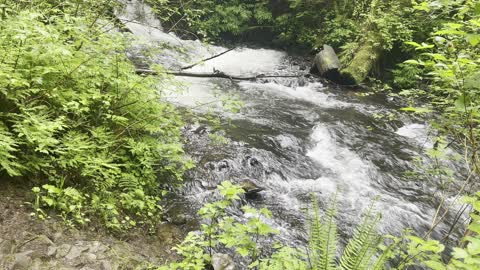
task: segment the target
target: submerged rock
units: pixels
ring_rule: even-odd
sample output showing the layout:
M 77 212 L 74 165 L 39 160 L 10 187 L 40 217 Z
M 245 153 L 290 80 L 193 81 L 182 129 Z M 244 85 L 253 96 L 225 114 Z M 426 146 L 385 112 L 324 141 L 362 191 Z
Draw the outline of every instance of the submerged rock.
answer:
M 250 179 L 244 179 L 246 180 L 242 180 L 239 184 L 243 190 L 244 190 L 246 195 L 252 195 L 264 190 L 266 189 L 264 188 L 259 186 Z

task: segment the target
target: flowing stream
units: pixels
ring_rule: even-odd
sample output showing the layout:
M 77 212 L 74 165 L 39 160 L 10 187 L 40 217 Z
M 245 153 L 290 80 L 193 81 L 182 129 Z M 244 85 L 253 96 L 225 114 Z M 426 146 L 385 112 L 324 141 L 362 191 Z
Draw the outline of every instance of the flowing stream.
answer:
M 414 168 L 413 158 L 422 154 L 424 149 L 432 146 L 427 125 L 400 114 L 399 120 L 391 121 L 380 120 L 377 115 L 397 112 L 398 108 L 382 97 L 361 97 L 357 90 L 331 85 L 314 78 L 276 78 L 241 82 L 215 78 L 196 78 L 178 77 L 186 86 L 184 92 L 167 94 L 168 100 L 201 115 L 211 112 L 221 118 L 227 143 L 222 145 L 211 144 L 210 128 L 199 125 L 185 127 L 185 134 L 189 144 L 189 153 L 197 162 L 197 167 L 191 174 L 185 188 L 176 200 L 176 207 L 193 214 L 206 201 L 212 198 L 215 186 L 225 180 L 240 183 L 248 180 L 265 189 L 245 202 L 258 207 L 267 207 L 274 213 L 269 223 L 281 231 L 280 237 L 288 242 L 303 244 L 306 238 L 305 227 L 306 210 L 311 203 L 311 194 L 317 197 L 322 210 L 326 208 L 335 193 L 338 206 L 338 224 L 343 238 L 349 236 L 360 221 L 362 213 L 375 201 L 375 207 L 383 216 L 379 228 L 381 233 L 397 234 L 409 227 L 414 229 L 420 234 L 428 230 L 439 203 L 438 189 L 433 182 L 409 181 L 404 174 Z M 149 59 L 174 69 L 226 50 L 225 48 L 203 44 L 198 41 L 181 40 L 174 35 L 164 33 L 148 7 L 138 0 L 126 2 L 126 10 L 118 14 L 133 34 L 142 39 L 144 43 L 132 55 L 138 56 L 140 48 L 164 48 Z M 231 75 L 244 76 L 260 74 L 305 74 L 306 64 L 281 51 L 255 48 L 239 48 L 193 68 L 188 72 L 211 72 L 215 69 Z M 224 96 L 233 97 L 244 103 L 239 113 L 231 113 L 220 108 Z M 433 237 L 444 235 L 450 230 L 451 223 L 443 222 L 435 229 Z

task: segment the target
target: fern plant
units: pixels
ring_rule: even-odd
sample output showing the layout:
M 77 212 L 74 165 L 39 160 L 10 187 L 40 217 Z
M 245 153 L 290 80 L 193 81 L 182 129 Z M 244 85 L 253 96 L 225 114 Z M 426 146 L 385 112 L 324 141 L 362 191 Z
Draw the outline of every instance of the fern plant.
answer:
M 386 246 L 383 245 L 385 238 L 377 233 L 377 225 L 380 219 L 380 215 L 375 213 L 372 204 L 365 215 L 362 221 L 356 228 L 352 237 L 348 242 L 341 256 L 337 259 L 337 253 L 339 249 L 338 240 L 338 235 L 336 221 L 336 199 L 334 198 L 325 212 L 324 216 L 320 217 L 317 201 L 313 197 L 313 213 L 310 222 L 309 259 L 312 270 L 328 270 L 332 269 L 349 270 L 357 270 L 384 269 L 385 264 L 392 258 L 394 244 Z
M 159 70 L 159 77 L 146 77 L 137 75 L 134 67 L 127 57 L 127 49 L 130 45 L 130 39 L 121 34 L 105 30 L 115 27 L 109 17 L 112 6 L 111 0 L 53 1 L 19 1 L 7 0 L 2 3 L 5 11 L 0 19 L 0 178 L 37 184 L 35 208 L 52 209 L 70 224 L 85 224 L 95 217 L 112 230 L 126 229 L 136 225 L 153 225 L 161 212 L 158 202 L 164 191 L 158 186 L 175 186 L 181 183 L 183 173 L 193 165 L 184 155 L 180 130 L 182 123 L 180 116 L 174 107 L 163 99 L 160 85 L 171 84 L 171 80 Z M 35 213 L 45 213 L 36 209 Z

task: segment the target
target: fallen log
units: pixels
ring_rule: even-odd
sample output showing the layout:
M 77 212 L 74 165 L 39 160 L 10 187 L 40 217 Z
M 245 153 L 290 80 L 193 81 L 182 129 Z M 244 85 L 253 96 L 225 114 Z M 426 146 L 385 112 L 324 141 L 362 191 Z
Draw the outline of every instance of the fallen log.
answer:
M 360 45 L 359 49 L 352 60 L 345 68 L 340 71 L 343 83 L 357 85 L 363 82 L 367 77 L 371 71 L 374 66 L 376 62 L 380 57 L 382 53 L 381 40 L 376 33 L 371 33 L 368 39 L 364 43 Z
M 189 69 L 194 67 L 207 61 L 214 59 L 223 55 L 227 53 L 236 49 L 236 47 L 229 49 L 220 53 L 207 58 L 201 60 L 195 63 L 181 68 L 183 70 Z
M 168 71 L 164 73 L 166 74 L 184 77 L 208 78 L 221 78 L 233 80 L 239 80 L 244 81 L 255 80 L 265 78 L 297 78 L 301 77 L 308 76 L 308 74 L 288 75 L 270 75 L 260 74 L 253 76 L 245 76 L 247 77 L 229 75 L 222 72 L 208 73 L 204 73 L 182 72 L 176 72 Z M 158 75 L 157 71 L 145 69 L 136 69 L 136 73 L 140 75 Z

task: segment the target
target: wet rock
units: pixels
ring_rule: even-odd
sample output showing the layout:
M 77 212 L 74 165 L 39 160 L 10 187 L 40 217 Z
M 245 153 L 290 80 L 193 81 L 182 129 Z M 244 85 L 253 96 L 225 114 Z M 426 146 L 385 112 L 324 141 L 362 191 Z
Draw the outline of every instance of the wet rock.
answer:
M 229 168 L 229 164 L 228 161 L 224 160 L 222 162 L 221 160 L 218 164 L 218 170 L 221 171 Z
M 217 253 L 212 256 L 212 265 L 214 270 L 235 270 L 235 265 L 233 260 L 229 255 L 221 253 Z
M 207 126 L 202 125 L 200 126 L 194 130 L 193 131 L 194 134 L 196 134 L 200 135 L 208 133 L 208 129 Z
M 244 179 L 239 183 L 240 187 L 244 190 L 246 195 L 252 195 L 264 190 L 265 190 L 265 188 L 258 186 L 253 180 L 249 179 Z
M 208 163 L 205 163 L 203 167 L 208 170 L 214 170 L 215 168 L 215 164 L 211 162 L 206 162 Z
M 209 190 L 211 190 L 216 189 L 216 185 L 213 184 L 213 183 L 206 181 L 201 181 L 201 186 L 206 189 Z
M 328 45 L 324 45 L 322 50 L 316 55 L 314 60 L 315 66 L 319 72 L 321 76 L 323 76 L 330 79 L 334 79 L 339 76 L 339 71 L 341 67 L 340 61 L 333 48 Z
M 253 157 L 254 158 L 250 158 L 249 161 L 250 166 L 257 166 L 261 164 L 257 159 Z
M 171 222 L 176 225 L 182 225 L 187 223 L 188 219 L 187 215 L 186 215 L 182 213 L 179 213 L 171 217 Z
M 158 241 L 165 244 L 170 245 L 177 242 L 179 240 L 177 239 L 182 239 L 182 232 L 179 226 L 173 225 L 175 224 L 166 223 L 159 225 L 157 228 L 157 233 Z

